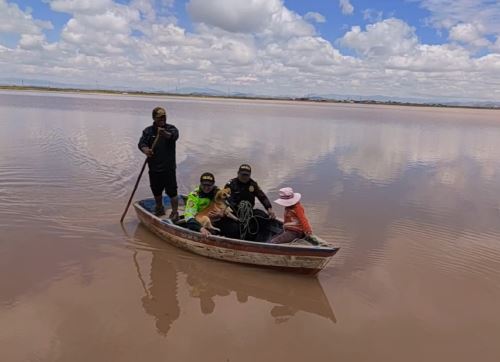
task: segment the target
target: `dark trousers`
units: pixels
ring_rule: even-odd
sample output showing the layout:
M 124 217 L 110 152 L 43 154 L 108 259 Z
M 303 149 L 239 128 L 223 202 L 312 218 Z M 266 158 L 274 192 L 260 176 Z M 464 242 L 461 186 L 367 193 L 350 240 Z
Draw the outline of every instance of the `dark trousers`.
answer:
M 164 190 L 167 195 L 171 198 L 177 197 L 177 191 L 176 170 L 172 169 L 159 172 L 149 171 L 150 187 L 154 196 L 162 196 Z
M 221 229 L 221 235 L 230 238 L 240 239 L 240 230 L 239 223 L 236 221 L 226 217 L 212 223 L 213 225 L 214 226 Z
M 263 242 L 267 240 L 269 232 L 268 228 L 269 222 L 269 218 L 268 214 L 264 211 L 260 209 L 253 209 L 253 217 L 247 229 L 246 235 L 244 235 L 244 239 L 250 241 L 254 241 Z
M 284 232 L 276 236 L 268 242 L 271 243 L 276 244 L 289 243 L 296 239 L 304 238 L 305 234 L 303 233 L 297 232 L 289 230 L 285 230 Z

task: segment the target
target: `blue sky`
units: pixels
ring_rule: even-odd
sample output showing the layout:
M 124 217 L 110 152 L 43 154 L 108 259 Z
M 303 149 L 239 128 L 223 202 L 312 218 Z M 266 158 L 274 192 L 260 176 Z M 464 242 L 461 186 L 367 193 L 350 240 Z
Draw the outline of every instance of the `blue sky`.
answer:
M 500 99 L 500 0 L 409 0 L 405 1 L 333 0 L 312 1 L 296 0 L 126 0 L 46 0 L 42 1 L 0 0 L 0 79 L 13 78 L 37 79 L 74 84 L 86 84 L 91 77 L 110 87 L 136 87 L 142 89 L 170 89 L 174 83 L 187 87 L 229 88 L 250 93 L 302 95 L 313 89 L 322 94 L 383 94 L 389 96 Z

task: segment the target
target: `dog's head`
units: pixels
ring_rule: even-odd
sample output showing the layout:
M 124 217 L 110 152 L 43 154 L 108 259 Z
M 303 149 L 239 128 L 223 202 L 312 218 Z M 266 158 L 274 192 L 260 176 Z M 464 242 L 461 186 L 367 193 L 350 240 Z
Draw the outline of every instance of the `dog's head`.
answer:
M 216 193 L 215 200 L 218 202 L 222 202 L 230 197 L 231 193 L 231 190 L 228 188 L 225 188 L 221 189 Z

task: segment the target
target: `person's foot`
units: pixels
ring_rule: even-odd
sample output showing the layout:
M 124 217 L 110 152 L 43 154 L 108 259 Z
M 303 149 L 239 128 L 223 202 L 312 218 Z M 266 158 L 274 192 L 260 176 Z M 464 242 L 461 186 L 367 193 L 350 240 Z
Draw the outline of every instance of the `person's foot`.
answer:
M 165 210 L 163 206 L 159 206 L 161 207 L 156 207 L 154 212 L 155 216 L 161 216 L 165 215 Z
M 172 211 L 169 216 L 169 218 L 173 223 L 174 221 L 174 223 L 180 219 L 179 214 L 177 211 Z

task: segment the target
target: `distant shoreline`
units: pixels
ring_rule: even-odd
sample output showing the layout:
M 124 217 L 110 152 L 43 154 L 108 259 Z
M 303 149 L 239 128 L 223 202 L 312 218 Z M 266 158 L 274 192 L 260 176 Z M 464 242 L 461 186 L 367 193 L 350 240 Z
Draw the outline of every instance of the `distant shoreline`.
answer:
M 319 99 L 304 97 L 281 97 L 239 96 L 235 95 L 227 96 L 198 93 L 183 93 L 161 92 L 131 91 L 108 90 L 98 89 L 62 88 L 55 87 L 29 86 L 0 85 L 0 90 L 29 91 L 52 92 L 65 92 L 91 94 L 129 95 L 138 96 L 157 96 L 176 97 L 197 98 L 220 99 L 251 100 L 277 101 L 296 102 L 328 103 L 339 104 L 355 104 L 400 106 L 417 107 L 455 108 L 500 110 L 500 106 L 481 106 L 453 105 L 438 103 L 418 103 L 408 102 L 386 101 L 364 100 L 347 100 Z

